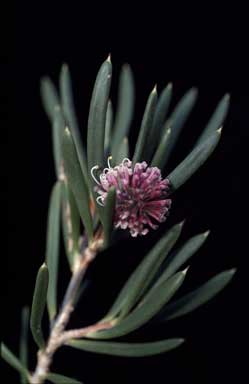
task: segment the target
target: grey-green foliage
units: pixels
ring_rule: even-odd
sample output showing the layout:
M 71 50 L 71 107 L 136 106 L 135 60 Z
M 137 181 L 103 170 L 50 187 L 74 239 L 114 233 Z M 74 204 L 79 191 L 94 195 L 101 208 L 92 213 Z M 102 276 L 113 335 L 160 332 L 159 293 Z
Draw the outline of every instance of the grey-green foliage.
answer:
M 49 282 L 47 296 L 47 304 L 50 321 L 52 321 L 56 315 L 57 311 L 57 285 L 58 273 L 59 253 L 60 231 L 61 198 L 63 184 L 59 181 L 57 181 L 54 186 L 52 190 L 50 200 L 48 213 L 47 228 L 46 253 L 46 261 L 50 277 Z
M 91 176 L 92 167 L 98 166 L 98 176 L 105 166 L 107 156 L 113 155 L 111 162 L 112 167 L 130 155 L 129 141 L 128 137 L 134 111 L 134 79 L 129 65 L 122 67 L 119 85 L 116 115 L 113 111 L 110 95 L 112 65 L 109 57 L 101 66 L 96 79 L 91 99 L 87 131 L 87 146 L 83 145 L 74 105 L 71 76 L 67 65 L 62 66 L 59 82 L 60 93 L 48 77 L 43 78 L 41 84 L 41 94 L 43 105 L 52 127 L 53 150 L 57 180 L 52 191 L 49 208 L 46 253 L 46 263 L 39 269 L 36 281 L 30 319 L 31 332 L 35 341 L 41 350 L 45 344 L 42 325 L 46 302 L 51 326 L 57 313 L 58 303 L 57 286 L 59 259 L 60 227 L 62 222 L 66 252 L 72 273 L 81 251 L 80 245 L 90 243 L 94 237 L 103 236 L 105 250 L 111 245 L 115 208 L 119 193 L 113 187 L 108 191 L 106 203 L 102 208 L 92 201 L 96 200 L 95 181 Z M 209 300 L 224 288 L 231 280 L 234 274 L 234 269 L 222 272 L 212 278 L 195 290 L 172 300 L 173 296 L 181 288 L 188 268 L 179 271 L 199 249 L 207 237 L 207 232 L 193 237 L 174 252 L 173 248 L 181 233 L 182 223 L 172 227 L 159 239 L 127 280 L 107 314 L 99 322 L 108 324 L 108 329 L 89 332 L 83 340 L 70 340 L 67 344 L 72 347 L 86 351 L 121 356 L 146 356 L 165 352 L 177 347 L 184 341 L 180 338 L 144 343 L 116 342 L 107 340 L 127 335 L 147 324 L 158 324 L 182 316 L 194 310 Z M 164 169 L 184 126 L 196 103 L 198 93 L 194 87 L 188 91 L 168 115 L 172 97 L 172 86 L 170 83 L 162 92 L 158 100 L 155 88 L 149 96 L 141 124 L 133 157 L 133 163 L 146 160 L 151 166 L 159 167 L 164 175 Z M 229 95 L 225 95 L 218 104 L 193 149 L 179 165 L 168 174 L 172 193 L 187 181 L 207 159 L 219 142 L 221 129 L 229 109 Z M 28 362 L 28 344 L 27 323 L 29 319 L 28 311 L 24 309 L 22 319 L 22 332 L 20 342 L 20 361 L 3 343 L 1 350 L 3 359 L 20 373 L 23 384 L 29 381 Z M 47 380 L 53 383 L 80 383 L 78 381 L 56 373 L 48 373 Z M 84 237 L 81 236 L 80 217 L 84 227 Z M 74 303 L 75 305 L 80 295 L 80 289 Z M 81 287 L 86 287 L 83 281 Z
M 45 263 L 40 267 L 37 275 L 35 287 L 32 304 L 31 310 L 30 325 L 31 330 L 34 340 L 40 349 L 44 348 L 45 342 L 43 333 L 42 328 L 42 320 L 46 304 L 49 279 L 49 272 L 47 267 Z

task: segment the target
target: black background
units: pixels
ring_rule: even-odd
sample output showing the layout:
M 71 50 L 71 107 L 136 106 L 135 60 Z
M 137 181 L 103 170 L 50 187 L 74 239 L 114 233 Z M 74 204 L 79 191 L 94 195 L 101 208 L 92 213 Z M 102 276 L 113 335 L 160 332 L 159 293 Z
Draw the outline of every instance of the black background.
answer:
M 146 328 L 130 336 L 130 340 L 149 340 L 177 336 L 186 337 L 187 343 L 178 350 L 159 356 L 141 359 L 115 358 L 63 349 L 57 353 L 54 363 L 54 371 L 78 377 L 86 383 L 134 383 L 169 382 L 202 383 L 245 382 L 244 338 L 246 333 L 245 316 L 247 300 L 245 235 L 247 226 L 245 185 L 248 148 L 249 95 L 245 37 L 246 33 L 242 17 L 234 12 L 230 21 L 224 9 L 217 18 L 213 9 L 200 9 L 189 18 L 181 6 L 175 11 L 149 7 L 136 12 L 134 7 L 120 2 L 116 10 L 107 2 L 101 9 L 98 3 L 91 10 L 89 6 L 76 6 L 74 2 L 46 4 L 38 1 L 33 7 L 27 2 L 16 7 L 11 16 L 14 23 L 14 40 L 8 35 L 9 61 L 10 72 L 1 74 L 8 91 L 6 122 L 9 129 L 9 148 L 6 159 L 9 178 L 8 261 L 7 324 L 4 330 L 4 341 L 17 354 L 21 306 L 31 304 L 36 272 L 44 259 L 47 209 L 50 190 L 55 180 L 51 143 L 51 128 L 40 103 L 39 84 L 41 76 L 48 74 L 56 83 L 62 62 L 69 63 L 73 79 L 77 112 L 84 137 L 91 91 L 98 68 L 111 51 L 114 70 L 113 76 L 112 99 L 116 97 L 118 74 L 122 63 L 129 62 L 134 72 L 136 84 L 136 113 L 130 140 L 133 146 L 147 96 L 156 82 L 160 91 L 170 80 L 174 84 L 174 102 L 192 85 L 200 89 L 198 102 L 187 124 L 169 164 L 169 171 L 187 154 L 219 99 L 227 92 L 231 92 L 231 107 L 219 146 L 212 157 L 194 177 L 175 194 L 170 217 L 158 232 L 142 239 L 126 241 L 100 257 L 91 267 L 88 276 L 91 281 L 88 293 L 81 301 L 70 325 L 75 327 L 97 319 L 104 314 L 124 281 L 148 249 L 166 228 L 187 217 L 181 241 L 194 234 L 210 229 L 211 233 L 207 242 L 193 259 L 183 291 L 195 286 L 224 269 L 235 267 L 239 269 L 229 287 L 205 307 L 186 317 L 156 328 Z M 62 256 L 60 280 L 60 297 L 65 289 L 69 276 L 66 260 Z M 6 367 L 6 383 L 18 382 L 16 373 Z M 35 365 L 35 346 L 31 347 L 31 366 Z

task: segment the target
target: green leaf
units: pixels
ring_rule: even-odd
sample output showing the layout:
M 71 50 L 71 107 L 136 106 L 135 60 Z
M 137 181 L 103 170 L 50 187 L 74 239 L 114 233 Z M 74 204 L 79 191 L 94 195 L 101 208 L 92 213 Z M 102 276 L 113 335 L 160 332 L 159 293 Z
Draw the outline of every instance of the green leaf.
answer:
M 113 119 L 113 109 L 111 101 L 109 99 L 108 103 L 106 116 L 105 131 L 104 146 L 104 150 L 107 155 L 110 155 L 110 146 L 112 133 Z
M 170 277 L 196 253 L 206 240 L 209 234 L 209 231 L 204 232 L 206 233 L 202 233 L 191 238 L 177 251 L 172 254 L 171 257 L 168 258 L 163 266 L 164 271 L 161 276 L 165 280 L 166 280 Z
M 116 191 L 115 187 L 111 187 L 108 192 L 107 197 L 105 202 L 105 206 L 103 209 L 103 220 L 104 240 L 104 246 L 105 248 L 109 246 L 110 244 L 113 226 L 113 220 L 115 208 L 116 196 Z
M 221 133 L 220 129 L 214 133 L 206 140 L 193 149 L 187 157 L 167 176 L 171 184 L 171 188 L 172 192 L 179 188 L 182 185 L 192 176 L 207 159 L 211 154 L 214 150 L 218 143 L 220 139 Z
M 63 136 L 62 146 L 62 150 L 66 175 L 69 187 L 72 191 L 83 223 L 89 240 L 91 240 L 93 235 L 93 231 L 92 220 L 90 210 L 89 194 L 88 187 L 85 183 L 80 166 L 77 155 L 75 147 L 69 129 L 65 129 Z
M 57 310 L 57 285 L 58 269 L 59 255 L 60 233 L 60 218 L 61 206 L 62 182 L 57 181 L 53 187 L 50 199 L 48 215 L 47 231 L 46 250 L 46 262 L 48 267 L 49 273 L 49 283 L 47 297 L 47 304 L 50 321 L 54 320 Z
M 139 305 L 126 317 L 117 322 L 111 329 L 106 330 L 87 334 L 86 338 L 105 339 L 109 339 L 119 337 L 130 333 L 145 324 L 160 311 L 160 310 L 171 298 L 180 287 L 184 279 L 186 274 L 186 270 L 178 273 L 173 276 L 166 281 L 165 280 L 160 284 L 156 286 L 150 291 L 146 295 L 143 300 L 143 304 Z
M 29 373 L 16 356 L 8 349 L 6 345 L 2 342 L 1 345 L 1 355 L 3 359 L 4 360 L 13 368 L 23 375 L 28 379 L 29 377 Z
M 135 148 L 135 152 L 133 158 L 133 164 L 135 164 L 140 161 L 142 161 L 146 158 L 147 154 L 147 142 L 149 147 L 148 138 L 149 132 L 150 132 L 152 128 L 155 111 L 156 106 L 157 102 L 157 91 L 155 86 L 148 99 L 143 117 L 141 125 Z
M 185 295 L 179 299 L 165 306 L 155 319 L 155 321 L 163 322 L 172 319 L 185 315 L 188 313 L 193 311 L 210 300 L 216 295 L 230 282 L 236 272 L 235 268 L 218 274 L 202 285 L 197 289 Z
M 60 92 L 62 103 L 62 107 L 64 115 L 68 124 L 73 137 L 73 139 L 78 156 L 78 158 L 84 178 L 85 178 L 85 183 L 87 183 L 88 177 L 86 156 L 81 137 L 78 123 L 74 105 L 74 104 L 71 75 L 67 64 L 63 64 L 60 75 Z
M 66 182 L 63 182 L 63 210 L 62 214 L 63 228 L 64 240 L 65 248 L 67 256 L 71 270 L 73 270 L 75 259 L 79 253 L 80 226 L 80 217 L 78 209 L 76 204 L 75 199 L 71 190 Z
M 39 348 L 43 348 L 45 345 L 42 329 L 42 320 L 46 304 L 47 294 L 48 290 L 49 276 L 49 272 L 47 267 L 45 263 L 40 267 L 37 275 L 35 287 L 32 304 L 30 322 L 31 331 L 34 339 Z
M 104 167 L 104 143 L 105 131 L 106 115 L 109 95 L 111 82 L 112 67 L 109 57 L 101 66 L 97 76 L 93 91 L 90 107 L 88 123 L 87 150 L 88 165 L 89 175 L 93 166 Z
M 228 112 L 230 101 L 230 96 L 229 94 L 225 94 L 223 98 L 221 99 L 216 108 L 209 121 L 204 130 L 198 139 L 197 144 L 197 145 L 204 141 L 213 133 L 220 128 L 223 124 L 225 119 Z
M 21 327 L 20 344 L 19 351 L 20 359 L 22 366 L 28 369 L 28 340 L 29 320 L 29 315 L 30 315 L 28 307 L 24 307 L 22 308 L 21 319 Z M 22 384 L 27 384 L 27 379 L 26 375 L 22 372 L 20 376 L 20 380 Z
M 51 383 L 56 384 L 82 384 L 82 382 L 77 380 L 70 377 L 69 377 L 62 375 L 54 373 L 48 373 L 46 377 L 46 379 L 50 381 Z
M 53 155 L 55 164 L 56 174 L 58 179 L 60 178 L 62 163 L 61 147 L 62 143 L 62 137 L 64 130 L 65 126 L 65 122 L 60 106 L 58 106 L 54 108 L 54 113 L 52 125 L 53 148 Z
M 134 82 L 132 72 L 130 66 L 126 64 L 122 67 L 120 77 L 118 93 L 118 101 L 117 110 L 114 127 L 112 140 L 111 145 L 111 153 L 113 157 L 115 163 L 118 163 L 117 159 L 119 152 L 120 145 L 125 136 L 128 136 L 129 131 L 131 123 L 133 117 L 134 103 L 135 94 L 134 87 Z
M 71 347 L 85 351 L 104 354 L 116 356 L 137 357 L 151 356 L 167 352 L 180 346 L 184 341 L 184 339 L 177 338 L 173 339 L 168 339 L 154 342 L 142 343 L 128 343 L 106 342 L 99 341 L 77 340 L 73 340 L 67 343 Z
M 55 109 L 60 106 L 60 103 L 58 94 L 56 89 L 53 83 L 49 77 L 45 77 L 41 79 L 41 97 L 43 106 L 47 115 L 51 122 L 53 122 L 54 118 Z
M 159 97 L 154 116 L 152 128 L 149 134 L 149 138 L 148 141 L 149 145 L 147 147 L 147 160 L 150 160 L 151 156 L 153 153 L 156 147 L 160 142 L 162 130 L 165 124 L 166 117 L 170 103 L 172 94 L 172 83 L 169 83 L 165 89 L 162 92 Z
M 165 127 L 165 131 L 159 144 L 157 149 L 151 162 L 151 166 L 158 167 L 159 169 L 163 169 L 166 163 L 167 159 L 167 146 L 168 146 L 171 133 L 171 129 L 168 122 L 167 122 Z
M 169 118 L 170 123 L 171 127 L 171 131 L 170 140 L 167 147 L 167 153 L 165 157 L 164 163 L 166 164 L 169 157 L 177 141 L 182 129 L 192 110 L 196 102 L 197 98 L 197 91 L 195 88 L 191 88 L 180 100 L 171 114 Z
M 124 285 L 110 310 L 103 321 L 114 318 L 121 312 L 122 316 L 126 315 L 135 304 L 147 288 L 159 269 L 163 261 L 174 245 L 179 237 L 183 226 L 183 222 L 172 227 L 155 245 L 138 266 Z
M 126 136 L 122 141 L 120 145 L 118 153 L 116 157 L 116 164 L 120 164 L 125 158 L 129 158 L 129 146 L 128 139 Z

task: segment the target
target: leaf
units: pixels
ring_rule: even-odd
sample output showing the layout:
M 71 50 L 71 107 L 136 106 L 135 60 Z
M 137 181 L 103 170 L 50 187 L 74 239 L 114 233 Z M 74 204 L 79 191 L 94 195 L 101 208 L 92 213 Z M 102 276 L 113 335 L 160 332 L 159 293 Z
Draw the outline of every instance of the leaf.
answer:
M 30 324 L 31 330 L 34 340 L 38 346 L 41 350 L 45 345 L 42 329 L 42 320 L 46 304 L 47 294 L 48 290 L 49 276 L 49 272 L 47 267 L 45 263 L 40 267 L 37 275 L 31 310 Z
M 75 199 L 71 190 L 65 181 L 63 184 L 63 210 L 62 214 L 63 228 L 64 240 L 65 248 L 67 256 L 71 270 L 73 270 L 75 259 L 79 252 L 80 227 L 80 218 L 78 208 L 76 204 Z
M 54 115 L 56 108 L 60 106 L 60 103 L 58 94 L 56 89 L 53 83 L 49 77 L 45 77 L 41 79 L 41 97 L 43 106 L 47 115 L 51 122 L 52 123 L 54 119 Z
M 168 122 L 167 122 L 165 127 L 165 131 L 159 144 L 157 149 L 151 162 L 151 166 L 158 167 L 159 169 L 163 169 L 166 163 L 167 159 L 167 148 L 169 141 L 171 133 L 171 129 Z
M 22 308 L 21 321 L 21 325 L 20 346 L 19 351 L 20 357 L 20 361 L 23 367 L 27 368 L 28 370 L 28 339 L 29 319 L 29 309 L 28 307 L 24 307 Z M 22 384 L 27 384 L 27 380 L 26 375 L 22 372 L 20 376 L 20 380 Z
M 179 188 L 182 185 L 190 178 L 207 159 L 211 154 L 214 150 L 218 143 L 220 139 L 221 134 L 221 130 L 219 130 L 214 133 L 206 140 L 193 149 L 187 157 L 167 176 L 171 184 L 171 188 L 172 192 Z
M 97 165 L 100 167 L 104 167 L 104 145 L 105 129 L 106 115 L 111 81 L 112 67 L 109 57 L 101 66 L 97 76 L 93 91 L 90 107 L 88 123 L 87 149 L 88 169 L 90 174 L 92 167 Z
M 236 270 L 231 268 L 231 270 L 225 271 L 215 276 L 202 285 L 197 289 L 185 295 L 179 299 L 167 305 L 158 315 L 154 320 L 155 321 L 163 322 L 188 314 L 207 302 L 220 292 L 231 280 Z
M 163 266 L 164 271 L 161 276 L 162 276 L 165 281 L 169 278 L 196 253 L 206 240 L 209 234 L 209 231 L 204 232 L 206 233 L 202 233 L 191 238 L 177 251 L 172 255 L 168 258 Z
M 79 163 L 75 147 L 69 129 L 65 129 L 63 136 L 62 146 L 62 150 L 66 175 L 69 187 L 72 191 L 80 214 L 81 219 L 84 225 L 89 241 L 92 239 L 93 233 L 92 218 L 91 218 L 88 186 L 85 183 Z
M 154 342 L 142 343 L 128 343 L 106 342 L 99 341 L 77 340 L 73 340 L 67 343 L 71 347 L 85 351 L 110 355 L 115 356 L 138 357 L 150 356 L 163 353 L 171 350 L 176 348 L 181 345 L 184 341 L 184 339 L 177 338 L 179 339 L 168 339 Z
M 174 245 L 179 237 L 182 229 L 183 222 L 172 227 L 155 245 L 138 266 L 124 285 L 110 310 L 103 321 L 114 318 L 122 311 L 122 316 L 126 315 L 129 311 L 136 303 L 151 282 L 163 261 Z
M 117 322 L 111 329 L 106 330 L 87 334 L 86 338 L 105 339 L 110 339 L 122 336 L 130 333 L 145 324 L 160 311 L 160 310 L 171 298 L 179 288 L 183 282 L 185 277 L 186 271 L 183 271 L 176 274 L 166 281 L 165 280 L 160 284 L 153 289 L 144 297 L 143 304 L 137 307 L 126 317 Z
M 113 132 L 113 136 L 111 144 L 111 153 L 113 157 L 115 163 L 119 163 L 118 162 L 117 158 L 119 154 L 119 149 L 123 140 L 125 136 L 128 136 L 129 131 L 131 123 L 133 117 L 135 93 L 134 88 L 134 81 L 132 73 L 130 66 L 126 64 L 122 67 L 120 77 L 118 93 L 118 102 L 116 115 Z
M 60 92 L 62 103 L 62 107 L 66 120 L 68 124 L 73 137 L 73 139 L 81 168 L 83 175 L 85 179 L 85 183 L 87 183 L 88 177 L 86 156 L 81 137 L 79 127 L 75 110 L 74 103 L 72 87 L 72 82 L 70 72 L 67 64 L 63 64 L 60 75 Z
M 53 155 L 54 159 L 57 178 L 60 179 L 61 170 L 62 164 L 61 145 L 62 141 L 62 136 L 65 126 L 65 122 L 60 106 L 58 106 L 54 108 L 54 113 L 52 125 L 53 146 Z
M 209 136 L 220 128 L 223 124 L 225 119 L 228 112 L 230 101 L 230 96 L 229 94 L 225 94 L 223 98 L 221 99 L 216 108 L 209 121 L 199 138 L 198 137 L 197 145 L 206 140 Z
M 49 283 L 47 297 L 47 304 L 50 321 L 54 320 L 57 310 L 57 286 L 58 270 L 59 254 L 60 232 L 60 223 L 61 201 L 62 188 L 63 186 L 61 182 L 57 181 L 53 187 L 51 195 L 49 204 L 48 217 L 47 229 L 46 252 L 46 261 L 49 272 Z
M 23 375 L 28 379 L 29 377 L 29 373 L 16 356 L 10 351 L 6 345 L 2 342 L 1 345 L 1 355 L 3 359 L 4 360 L 13 368 Z
M 113 226 L 113 221 L 115 209 L 116 195 L 116 191 L 115 187 L 111 187 L 108 192 L 105 203 L 105 206 L 103 210 L 103 220 L 104 240 L 104 246 L 105 248 L 109 246 L 110 245 L 111 237 Z
M 54 373 L 49 373 L 46 375 L 46 379 L 50 381 L 51 383 L 56 384 L 82 384 L 82 382 L 77 380 L 70 377 L 69 377 L 62 375 Z
M 154 88 L 150 94 L 147 102 L 140 129 L 135 148 L 135 152 L 133 158 L 133 164 L 137 164 L 136 163 L 145 159 L 147 154 L 147 147 L 146 145 L 148 141 L 148 137 L 149 133 L 152 128 L 155 111 L 156 106 L 157 102 L 157 91 L 155 86 Z
M 172 94 L 172 83 L 169 83 L 165 88 L 160 95 L 155 111 L 152 128 L 149 134 L 149 138 L 148 141 L 149 145 L 147 147 L 147 160 L 150 160 L 151 156 L 153 153 L 157 145 L 159 145 L 161 137 L 162 131 L 162 129 L 165 124 L 166 117 L 170 103 Z
M 116 157 L 116 164 L 120 164 L 125 158 L 129 158 L 129 146 L 128 139 L 126 136 L 121 143 L 119 149 L 118 153 Z
M 110 155 L 110 146 L 112 133 L 113 119 L 113 109 L 111 101 L 109 99 L 108 103 L 106 117 L 105 129 L 104 148 L 105 154 Z
M 197 98 L 197 91 L 195 88 L 191 88 L 180 100 L 171 114 L 169 119 L 171 126 L 171 131 L 170 140 L 167 147 L 167 153 L 165 156 L 164 163 L 166 164 L 169 157 L 177 141 L 182 129 L 192 110 L 196 102 Z

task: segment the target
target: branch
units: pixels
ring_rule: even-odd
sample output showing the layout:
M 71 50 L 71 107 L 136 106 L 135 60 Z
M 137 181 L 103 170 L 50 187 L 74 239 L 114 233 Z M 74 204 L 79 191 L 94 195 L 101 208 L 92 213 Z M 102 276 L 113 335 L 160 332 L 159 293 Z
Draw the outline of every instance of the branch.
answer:
M 45 348 L 38 351 L 38 357 L 36 369 L 30 379 L 30 384 L 42 384 L 46 378 L 47 374 L 49 373 L 49 369 L 52 362 L 54 353 L 63 345 L 68 338 L 64 336 L 76 331 L 74 330 L 65 332 L 65 329 L 69 321 L 70 316 L 74 309 L 74 303 L 83 277 L 90 263 L 95 259 L 96 255 L 103 245 L 102 239 L 92 242 L 84 251 L 81 259 L 79 263 L 75 268 L 67 289 L 62 305 L 61 309 L 53 326 Z M 94 326 L 87 327 L 84 329 L 92 330 Z M 103 329 L 103 323 L 101 328 L 97 327 L 97 329 Z

